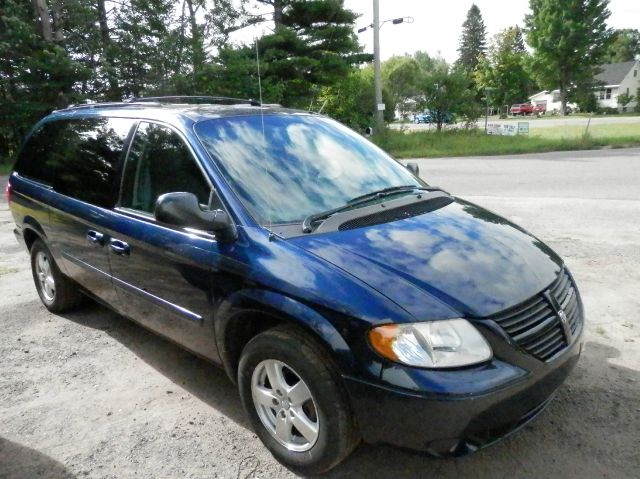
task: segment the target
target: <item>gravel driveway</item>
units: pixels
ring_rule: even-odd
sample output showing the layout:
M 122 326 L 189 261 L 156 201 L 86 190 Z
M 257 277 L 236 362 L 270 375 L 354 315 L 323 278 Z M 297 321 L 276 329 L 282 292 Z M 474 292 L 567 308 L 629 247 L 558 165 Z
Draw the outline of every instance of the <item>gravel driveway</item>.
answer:
M 89 300 L 82 310 L 62 316 L 52 315 L 40 304 L 31 280 L 27 256 L 15 241 L 5 199 L 0 202 L 0 457 L 0 478 L 279 478 L 296 477 L 271 457 L 247 425 L 236 390 L 223 372 Z M 640 478 L 640 149 L 589 152 L 532 155 L 510 158 L 419 160 L 423 178 L 511 218 L 540 237 L 565 258 L 581 289 L 587 313 L 586 350 L 577 368 L 543 415 L 517 434 L 468 458 L 441 460 L 385 446 L 362 445 L 351 458 L 328 476 L 338 478 L 601 478 Z

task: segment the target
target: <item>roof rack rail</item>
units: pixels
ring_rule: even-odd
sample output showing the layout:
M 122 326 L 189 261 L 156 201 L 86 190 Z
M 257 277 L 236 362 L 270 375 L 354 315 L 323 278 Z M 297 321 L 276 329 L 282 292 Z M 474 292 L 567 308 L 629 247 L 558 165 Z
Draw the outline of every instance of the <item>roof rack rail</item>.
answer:
M 96 102 L 91 103 L 79 104 L 71 104 L 63 108 L 54 111 L 85 109 L 97 108 L 108 107 L 120 107 L 129 106 L 128 104 L 124 104 L 121 102 L 102 102 L 104 103 Z
M 152 102 L 163 103 L 182 103 L 205 104 L 215 103 L 222 104 L 227 104 L 231 105 L 240 103 L 244 104 L 248 104 L 252 106 L 262 106 L 259 101 L 252 99 L 242 99 L 230 97 L 218 96 L 157 96 L 153 97 L 135 97 L 125 101 L 128 103 Z

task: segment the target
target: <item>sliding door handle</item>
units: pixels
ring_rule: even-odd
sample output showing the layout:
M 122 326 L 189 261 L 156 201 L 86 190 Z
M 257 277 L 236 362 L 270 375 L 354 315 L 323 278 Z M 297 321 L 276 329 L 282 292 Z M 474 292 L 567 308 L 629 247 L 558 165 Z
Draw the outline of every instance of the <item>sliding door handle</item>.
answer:
M 109 245 L 110 249 L 117 255 L 129 255 L 130 249 L 129 245 L 125 242 L 117 239 L 111 239 Z
M 104 234 L 94 230 L 89 230 L 86 234 L 86 239 L 93 245 L 99 246 L 103 246 L 104 244 Z

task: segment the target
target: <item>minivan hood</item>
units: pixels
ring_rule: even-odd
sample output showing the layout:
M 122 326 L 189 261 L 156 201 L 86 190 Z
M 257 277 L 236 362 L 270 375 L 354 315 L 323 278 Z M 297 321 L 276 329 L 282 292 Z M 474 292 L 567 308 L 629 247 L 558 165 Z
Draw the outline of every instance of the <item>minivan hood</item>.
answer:
M 458 200 L 438 210 L 415 217 L 368 227 L 292 238 L 292 242 L 356 277 L 381 293 L 419 319 L 435 319 L 433 310 L 434 298 L 445 304 L 453 315 L 483 317 L 517 304 L 540 292 L 556 278 L 562 263 L 560 258 L 541 241 L 505 219 L 471 203 Z

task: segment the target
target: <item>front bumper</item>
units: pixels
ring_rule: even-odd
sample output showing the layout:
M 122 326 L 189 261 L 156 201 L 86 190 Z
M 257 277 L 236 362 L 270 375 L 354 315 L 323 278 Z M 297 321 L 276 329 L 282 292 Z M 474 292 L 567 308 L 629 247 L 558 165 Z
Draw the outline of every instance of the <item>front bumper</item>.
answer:
M 345 378 L 356 417 L 364 440 L 370 443 L 385 443 L 416 450 L 424 451 L 436 456 L 464 455 L 491 444 L 517 430 L 539 414 L 552 399 L 557 388 L 562 384 L 577 362 L 582 351 L 582 341 L 580 337 L 559 357 L 549 363 L 540 363 L 539 367 L 526 370 L 495 359 L 481 370 L 441 371 L 435 375 L 430 371 L 396 367 L 392 375 L 411 374 L 411 387 L 398 388 L 383 384 L 375 384 L 354 378 Z M 405 377 L 401 382 L 408 384 Z

